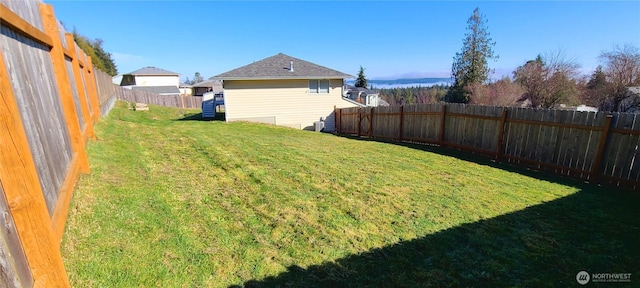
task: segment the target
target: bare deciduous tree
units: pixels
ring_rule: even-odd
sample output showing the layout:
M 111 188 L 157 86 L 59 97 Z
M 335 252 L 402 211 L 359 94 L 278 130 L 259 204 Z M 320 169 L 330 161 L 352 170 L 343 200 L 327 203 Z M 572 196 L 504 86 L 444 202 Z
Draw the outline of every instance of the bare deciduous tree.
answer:
M 552 53 L 548 53 L 543 56 L 539 56 L 534 60 L 530 60 L 522 66 L 518 67 L 514 73 L 514 78 L 525 90 L 525 98 L 531 100 L 531 107 L 553 108 L 560 104 L 573 102 L 578 95 L 577 82 L 578 73 L 579 66 L 575 60 L 566 58 L 561 51 Z
M 513 82 L 510 78 L 506 77 L 495 82 L 487 84 L 482 84 L 478 83 L 468 86 L 468 90 L 471 92 L 470 103 L 482 105 L 503 106 L 514 106 L 519 98 L 523 95 L 525 91 L 520 84 Z
M 606 78 L 606 84 L 602 94 L 599 95 L 600 110 L 611 111 L 628 112 L 640 107 L 640 89 L 634 87 L 640 86 L 640 53 L 637 47 L 630 45 L 625 45 L 621 47 L 617 46 L 613 51 L 604 52 L 600 55 L 600 59 L 603 63 L 603 71 Z

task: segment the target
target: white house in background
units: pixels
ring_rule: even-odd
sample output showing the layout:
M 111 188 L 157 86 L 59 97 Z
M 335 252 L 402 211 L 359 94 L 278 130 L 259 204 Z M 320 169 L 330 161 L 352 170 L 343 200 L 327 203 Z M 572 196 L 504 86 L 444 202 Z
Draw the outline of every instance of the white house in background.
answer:
M 373 107 L 384 106 L 389 106 L 389 104 L 385 101 L 379 97 L 379 93 L 375 91 L 366 88 L 353 86 L 351 85 L 346 85 L 347 93 L 347 98 L 351 100 L 359 103 L 365 106 Z
M 179 86 L 179 90 L 181 95 L 192 95 L 192 85 L 184 83 L 180 83 Z
M 569 110 L 583 112 L 598 112 L 598 108 L 585 105 L 584 104 L 576 106 L 568 106 L 564 104 L 560 104 L 558 108 L 556 109 L 563 110 Z
M 247 121 L 258 122 L 309 130 L 314 129 L 314 122 L 324 119 L 324 130 L 333 131 L 335 127 L 334 107 L 340 108 L 357 106 L 359 104 L 345 98 L 344 80 L 354 76 L 281 53 L 215 76 L 214 80 L 222 80 L 226 121 Z
M 113 84 L 117 85 L 121 86 L 120 85 L 122 81 L 123 76 L 122 74 L 118 74 L 118 75 L 112 77 L 112 80 Z
M 640 108 L 638 108 L 638 106 L 640 102 L 640 86 L 634 86 L 632 87 L 628 87 L 627 95 L 628 96 L 624 98 L 620 104 L 620 108 L 624 111 L 630 113 L 636 113 L 636 114 L 640 113 Z
M 179 74 L 174 72 L 169 71 L 155 67 L 149 66 L 150 67 L 145 67 L 129 73 L 123 74 L 121 79 L 119 85 L 129 89 L 140 90 L 156 93 L 163 95 L 179 95 L 180 93 L 179 86 L 180 88 Z

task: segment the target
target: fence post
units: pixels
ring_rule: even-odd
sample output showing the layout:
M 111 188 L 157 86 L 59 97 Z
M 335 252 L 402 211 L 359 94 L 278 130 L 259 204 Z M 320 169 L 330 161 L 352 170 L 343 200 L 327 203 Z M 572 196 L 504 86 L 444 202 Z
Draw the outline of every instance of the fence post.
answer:
M 370 120 L 369 125 L 368 138 L 372 138 L 373 123 L 374 111 L 374 107 L 371 107 L 370 112 Z
M 98 88 L 97 80 L 96 79 L 97 75 L 95 67 L 93 66 L 92 59 L 88 56 L 82 52 L 85 58 L 85 65 L 86 75 L 85 80 L 88 86 L 88 91 L 93 112 L 93 119 L 94 123 L 98 121 L 101 115 L 101 106 L 99 93 Z
M 359 138 L 361 134 L 361 124 L 362 116 L 361 109 L 362 108 L 358 107 L 358 125 L 357 134 Z
M 342 125 L 342 108 L 339 108 L 338 110 L 338 114 L 339 118 L 338 127 L 339 133 L 343 134 Z
M 590 173 L 590 179 L 593 183 L 597 183 L 600 174 L 603 156 L 605 150 L 613 116 L 610 114 L 606 117 L 604 126 L 600 136 L 598 148 L 595 160 Z
M 34 287 L 70 287 L 61 254 L 55 239 L 42 189 L 40 185 L 36 168 L 31 152 L 18 106 L 5 65 L 2 51 L 0 48 L 0 104 L 0 144 L 0 184 L 5 194 L 10 215 L 14 220 L 16 230 L 34 280 Z
M 335 104 L 334 106 L 334 117 L 335 133 L 340 134 L 339 123 L 339 112 Z
M 441 114 L 441 123 L 440 127 L 439 140 L 438 138 L 439 145 L 443 146 L 444 144 L 445 123 L 446 115 L 446 104 L 443 104 Z
M 403 140 L 403 115 L 404 105 L 400 106 L 400 111 L 399 116 L 400 114 L 399 129 L 399 133 L 398 140 L 401 141 Z
M 503 147 L 504 143 L 504 134 L 506 122 L 507 112 L 507 108 L 503 108 L 502 114 L 500 120 L 500 124 L 499 130 L 497 147 L 496 156 L 496 161 L 501 161 L 503 152 L 504 151 Z
M 342 112 L 342 109 L 338 109 L 338 125 L 337 129 L 340 134 L 342 133 L 342 114 L 341 116 Z
M 65 38 L 67 45 L 69 48 L 72 59 L 72 69 L 77 91 L 80 104 L 80 108 L 82 113 L 86 131 L 88 135 L 84 135 L 83 131 L 80 133 L 83 134 L 83 138 L 88 137 L 95 139 L 95 135 L 93 127 L 93 121 L 90 114 L 89 110 L 90 108 L 87 102 L 87 93 L 89 90 L 87 86 L 87 81 L 82 82 L 82 72 L 80 68 L 79 54 L 77 52 L 75 43 L 73 37 L 72 33 L 65 33 Z
M 65 119 L 69 130 L 69 134 L 75 156 L 73 157 L 78 157 L 78 164 L 81 172 L 86 173 L 90 172 L 88 159 L 86 153 L 75 109 L 75 105 L 73 101 L 69 78 L 65 66 L 65 58 L 58 28 L 58 23 L 54 15 L 53 7 L 49 4 L 40 3 L 40 12 L 42 17 L 45 33 L 52 38 L 53 46 L 50 51 L 50 55 L 55 75 L 60 101 Z

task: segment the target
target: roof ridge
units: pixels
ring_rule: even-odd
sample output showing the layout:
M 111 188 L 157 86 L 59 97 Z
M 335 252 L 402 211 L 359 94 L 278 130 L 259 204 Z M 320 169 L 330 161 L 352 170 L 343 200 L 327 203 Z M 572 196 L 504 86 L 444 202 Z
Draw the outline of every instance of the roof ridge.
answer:
M 274 55 L 214 76 L 214 78 L 231 79 L 298 79 L 321 78 L 329 78 L 333 79 L 338 78 L 353 78 L 353 76 L 309 61 L 285 54 L 281 52 Z M 294 69 L 290 69 L 292 64 Z
M 153 66 L 146 66 L 144 67 L 128 73 L 122 75 L 181 75 L 178 73 L 174 72 L 164 69 Z

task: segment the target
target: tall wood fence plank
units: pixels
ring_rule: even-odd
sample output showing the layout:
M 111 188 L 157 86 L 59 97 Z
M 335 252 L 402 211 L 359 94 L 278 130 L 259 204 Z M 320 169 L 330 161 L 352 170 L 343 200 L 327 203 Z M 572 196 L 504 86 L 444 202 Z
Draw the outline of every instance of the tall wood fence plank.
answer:
M 81 124 L 81 131 L 85 141 L 90 137 L 95 138 L 90 112 L 90 108 L 87 95 L 86 86 L 82 74 L 80 60 L 80 54 L 83 53 L 74 42 L 72 33 L 65 33 L 64 35 L 67 46 L 71 46 L 70 52 L 71 60 L 70 67 L 66 67 L 69 71 L 70 79 L 73 79 L 73 87 L 76 92 L 77 100 L 78 104 L 76 105 L 79 121 Z
M 201 109 L 202 103 L 202 97 L 196 96 L 172 95 L 162 95 L 146 91 L 129 89 L 117 85 L 111 84 L 111 88 L 115 90 L 116 99 L 128 102 L 132 102 L 143 103 L 161 106 L 178 108 L 197 109 Z
M 336 113 L 340 114 L 341 134 L 359 134 L 364 137 L 368 137 L 416 143 L 436 144 L 489 155 L 508 162 L 599 183 L 607 182 L 616 185 L 637 189 L 640 176 L 640 118 L 632 114 L 614 113 L 611 129 L 606 128 L 609 122 L 607 113 L 584 112 L 564 110 L 540 109 L 438 103 L 400 106 L 376 107 L 373 114 L 370 108 L 348 108 L 336 109 Z
M 48 211 L 33 155 L 31 153 L 30 146 L 23 120 L 13 89 L 13 84 L 6 69 L 5 44 L 0 52 L 0 97 L 0 137 L 0 185 L 4 194 L 26 257 L 34 279 L 34 286 L 41 287 L 69 287 L 68 279 L 50 222 Z
M 94 75 L 101 73 L 94 69 L 90 58 L 84 54 L 55 17 L 52 6 L 44 4 L 39 0 L 0 0 L 0 126 L 0 202 L 5 196 L 7 205 L 0 207 L 2 220 L 4 224 L 0 246 L 6 247 L 0 264 L 0 285 L 14 285 L 18 280 L 22 286 L 45 287 L 70 287 L 60 253 L 59 247 L 74 185 L 80 171 L 90 172 L 84 144 L 92 133 L 92 125 L 101 114 L 98 97 L 108 98 L 115 93 L 98 93 Z M 20 246 L 29 267 L 25 268 L 16 246 Z M 18 236 L 18 241 L 7 238 L 7 233 Z M 13 219 L 15 231 L 6 230 Z M 113 89 L 110 85 L 104 85 L 104 90 Z M 3 267 L 14 267 L 8 270 Z
M 0 222 L 4 225 L 0 225 L 0 284 L 4 284 L 8 287 L 32 287 L 34 280 L 21 244 L 16 231 L 16 225 L 10 210 L 6 199 L 4 189 L 0 181 Z
M 49 211 L 52 215 L 55 203 L 73 155 L 70 136 L 63 113 L 62 107 L 57 97 L 58 91 L 54 77 L 41 77 L 42 74 L 52 76 L 54 72 L 47 47 L 32 40 L 2 25 L 0 33 L 0 44 L 3 48 L 4 60 L 7 64 L 9 74 L 12 80 L 10 87 L 16 87 L 15 91 L 16 99 L 24 124 L 31 151 L 38 170 L 39 179 Z

